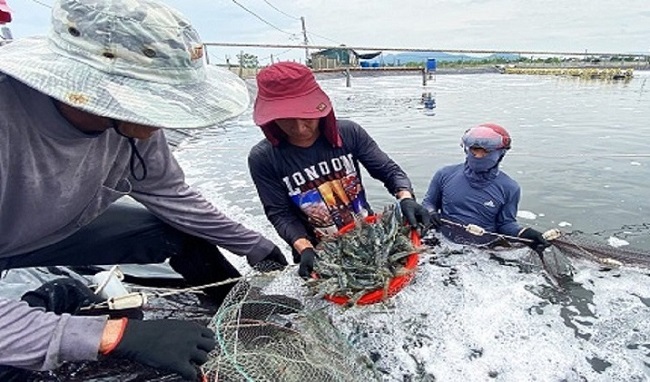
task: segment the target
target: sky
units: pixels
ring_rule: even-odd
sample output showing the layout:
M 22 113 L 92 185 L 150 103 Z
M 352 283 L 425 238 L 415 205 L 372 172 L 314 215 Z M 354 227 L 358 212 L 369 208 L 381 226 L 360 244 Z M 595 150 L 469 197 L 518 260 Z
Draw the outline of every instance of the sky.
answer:
M 281 44 L 302 44 L 303 40 L 300 17 L 304 17 L 310 45 L 345 45 L 358 47 L 424 48 L 434 50 L 454 49 L 520 51 L 587 52 L 650 54 L 650 8 L 648 0 L 622 0 L 618 2 L 599 0 L 381 0 L 364 1 L 343 0 L 162 0 L 188 17 L 205 42 Z M 51 0 L 6 0 L 14 12 L 14 21 L 9 25 L 15 38 L 47 33 Z M 258 56 L 260 63 L 268 63 L 271 58 L 285 60 L 304 60 L 304 49 L 233 48 L 211 47 L 208 51 L 212 62 L 224 63 L 227 56 L 232 61 L 241 50 Z

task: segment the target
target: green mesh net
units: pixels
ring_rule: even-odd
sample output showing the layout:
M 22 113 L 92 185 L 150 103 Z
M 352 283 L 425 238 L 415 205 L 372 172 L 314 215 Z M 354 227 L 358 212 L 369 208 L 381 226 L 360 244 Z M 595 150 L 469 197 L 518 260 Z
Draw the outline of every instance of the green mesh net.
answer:
M 370 360 L 352 348 L 322 310 L 308 308 L 299 300 L 280 294 L 265 293 L 265 289 L 278 276 L 276 272 L 272 275 L 259 274 L 237 284 L 230 293 L 208 326 L 215 331 L 217 345 L 203 369 L 208 381 L 286 381 L 374 381 L 379 379 Z M 288 269 L 283 272 L 295 272 L 295 269 Z

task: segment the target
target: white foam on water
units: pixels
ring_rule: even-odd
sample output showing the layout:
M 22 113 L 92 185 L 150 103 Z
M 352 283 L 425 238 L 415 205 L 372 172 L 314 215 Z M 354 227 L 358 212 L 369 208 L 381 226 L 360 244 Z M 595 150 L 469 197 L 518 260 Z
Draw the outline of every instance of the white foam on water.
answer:
M 650 344 L 650 310 L 641 296 L 648 295 L 640 280 L 648 277 L 633 269 L 623 269 L 610 273 L 604 273 L 590 263 L 574 263 L 579 268 L 570 291 L 563 293 L 552 288 L 538 267 L 526 274 L 512 263 L 502 263 L 490 258 L 490 251 L 474 250 L 459 251 L 459 246 L 447 243 L 437 249 L 438 254 L 423 254 L 414 281 L 386 303 L 346 308 L 325 301 L 311 299 L 293 269 L 276 279 L 265 293 L 283 293 L 302 299 L 311 309 L 325 309 L 332 321 L 355 349 L 373 358 L 385 381 L 409 380 L 462 382 L 490 380 L 507 381 L 643 381 L 649 377 L 646 352 Z M 511 258 L 526 263 L 530 254 L 525 248 L 496 254 L 502 258 Z
M 531 220 L 535 220 L 537 218 L 537 214 L 534 213 L 530 211 L 523 210 L 519 210 L 518 212 L 517 210 L 517 218 L 519 218 Z
M 617 238 L 613 236 L 610 236 L 607 241 L 609 245 L 616 248 L 628 245 L 630 243 L 625 240 Z

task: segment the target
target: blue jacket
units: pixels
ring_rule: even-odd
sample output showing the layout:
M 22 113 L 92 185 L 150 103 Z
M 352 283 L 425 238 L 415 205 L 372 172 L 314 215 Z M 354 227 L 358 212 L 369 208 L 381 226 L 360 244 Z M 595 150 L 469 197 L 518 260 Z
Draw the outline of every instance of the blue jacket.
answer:
M 471 224 L 477 225 L 488 231 L 516 237 L 521 228 L 516 221 L 516 215 L 520 198 L 520 188 L 516 181 L 500 170 L 493 179 L 481 187 L 473 186 L 467 177 L 464 164 L 457 164 L 444 167 L 436 172 L 431 181 L 422 203 L 424 207 L 431 211 L 439 212 L 442 218 L 466 225 Z M 461 233 L 444 225 L 440 230 L 444 235 L 457 242 L 480 244 L 493 240 L 495 236 L 484 236 L 480 237 L 465 233 Z

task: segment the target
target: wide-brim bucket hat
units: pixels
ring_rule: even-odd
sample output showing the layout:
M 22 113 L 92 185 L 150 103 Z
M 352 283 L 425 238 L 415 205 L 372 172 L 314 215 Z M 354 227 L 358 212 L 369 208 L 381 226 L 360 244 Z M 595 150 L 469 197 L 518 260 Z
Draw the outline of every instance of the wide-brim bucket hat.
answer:
M 265 135 L 273 145 L 277 145 L 283 135 L 275 125 L 274 121 L 280 119 L 316 119 L 325 118 L 324 125 L 324 134 L 330 143 L 337 147 L 341 146 L 341 138 L 339 134 L 331 101 L 327 94 L 322 90 L 309 67 L 298 63 L 290 62 L 281 62 L 269 66 L 261 70 L 256 77 L 258 90 L 254 105 L 253 116 L 255 124 L 261 127 Z
M 58 0 L 53 4 L 51 29 L 47 37 L 35 37 L 16 40 L 0 48 L 0 71 L 55 99 L 87 112 L 117 120 L 164 128 L 197 128 L 211 126 L 240 114 L 248 107 L 250 100 L 248 90 L 244 82 L 230 71 L 207 65 L 203 56 L 204 50 L 198 34 L 181 14 L 161 3 L 150 0 Z

